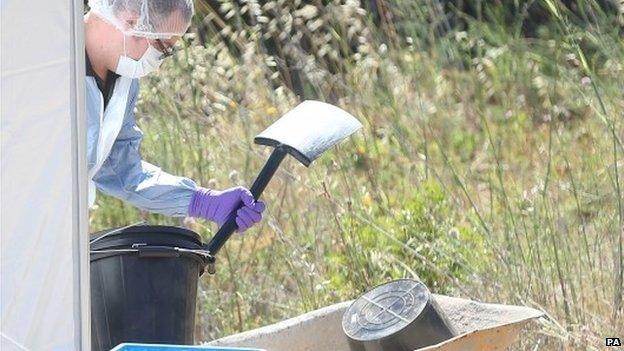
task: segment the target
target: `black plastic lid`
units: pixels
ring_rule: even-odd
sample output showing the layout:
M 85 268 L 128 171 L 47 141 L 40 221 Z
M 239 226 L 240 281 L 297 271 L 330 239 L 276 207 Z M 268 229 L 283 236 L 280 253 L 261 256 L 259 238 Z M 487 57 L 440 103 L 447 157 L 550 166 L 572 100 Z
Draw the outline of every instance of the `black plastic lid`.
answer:
M 157 225 L 135 225 L 127 227 L 120 227 L 99 231 L 90 235 L 90 245 L 92 250 L 98 250 L 125 247 L 129 247 L 137 243 L 144 243 L 153 245 L 174 246 L 192 249 L 200 248 L 202 245 L 200 235 L 193 231 L 182 227 Z
M 354 340 L 364 341 L 377 340 L 393 335 L 409 325 L 418 318 L 430 299 L 430 293 L 424 284 L 418 281 L 409 279 L 402 279 L 393 281 L 377 286 L 363 295 L 351 304 L 344 314 L 342 322 L 343 329 L 347 336 Z

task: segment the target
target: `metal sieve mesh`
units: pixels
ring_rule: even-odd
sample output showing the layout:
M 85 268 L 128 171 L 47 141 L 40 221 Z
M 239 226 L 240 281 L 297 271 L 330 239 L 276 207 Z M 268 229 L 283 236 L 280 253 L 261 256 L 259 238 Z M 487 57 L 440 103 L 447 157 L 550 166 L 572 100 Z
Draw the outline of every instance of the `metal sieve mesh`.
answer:
M 375 288 L 364 294 L 351 305 L 344 314 L 342 323 L 345 333 L 352 339 L 365 341 L 380 339 L 398 332 L 417 318 L 423 310 L 429 300 L 430 296 L 428 289 L 420 282 L 407 279 L 393 281 Z

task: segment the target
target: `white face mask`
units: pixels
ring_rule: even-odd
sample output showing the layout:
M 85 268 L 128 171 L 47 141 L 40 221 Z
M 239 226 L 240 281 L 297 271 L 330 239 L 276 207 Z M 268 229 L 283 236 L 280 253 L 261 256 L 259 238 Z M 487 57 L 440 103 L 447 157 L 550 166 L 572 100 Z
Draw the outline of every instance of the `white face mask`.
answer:
M 147 49 L 139 60 L 132 59 L 126 55 L 125 40 L 125 34 L 124 37 L 124 55 L 120 55 L 117 67 L 114 71 L 119 75 L 131 78 L 138 78 L 143 77 L 157 69 L 161 65 L 163 60 L 161 59 L 162 53 L 149 44 Z

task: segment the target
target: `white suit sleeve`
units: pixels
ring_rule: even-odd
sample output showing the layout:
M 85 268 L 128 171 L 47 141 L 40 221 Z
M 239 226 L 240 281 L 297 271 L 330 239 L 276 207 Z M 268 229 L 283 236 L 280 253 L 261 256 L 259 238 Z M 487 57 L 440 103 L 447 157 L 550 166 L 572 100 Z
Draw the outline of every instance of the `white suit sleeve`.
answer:
M 98 189 L 103 192 L 128 202 L 141 209 L 170 216 L 186 216 L 191 199 L 197 187 L 196 183 L 188 178 L 171 175 L 152 164 L 142 160 L 140 153 L 140 146 L 143 134 L 135 123 L 134 109 L 138 93 L 138 83 L 136 79 L 132 85 L 122 127 L 109 155 L 98 172 L 93 179 Z

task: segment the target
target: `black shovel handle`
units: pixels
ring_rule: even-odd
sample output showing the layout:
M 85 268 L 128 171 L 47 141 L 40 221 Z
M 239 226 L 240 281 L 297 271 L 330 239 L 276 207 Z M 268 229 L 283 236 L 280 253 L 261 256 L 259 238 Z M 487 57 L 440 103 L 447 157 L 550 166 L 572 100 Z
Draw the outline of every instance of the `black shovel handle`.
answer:
M 258 200 L 267 185 L 278 168 L 281 162 L 288 153 L 281 147 L 279 146 L 275 148 L 254 182 L 250 190 L 255 200 Z M 237 228 L 236 219 L 236 209 L 230 215 L 227 221 L 223 224 L 215 235 L 205 247 L 208 252 L 214 257 Z

